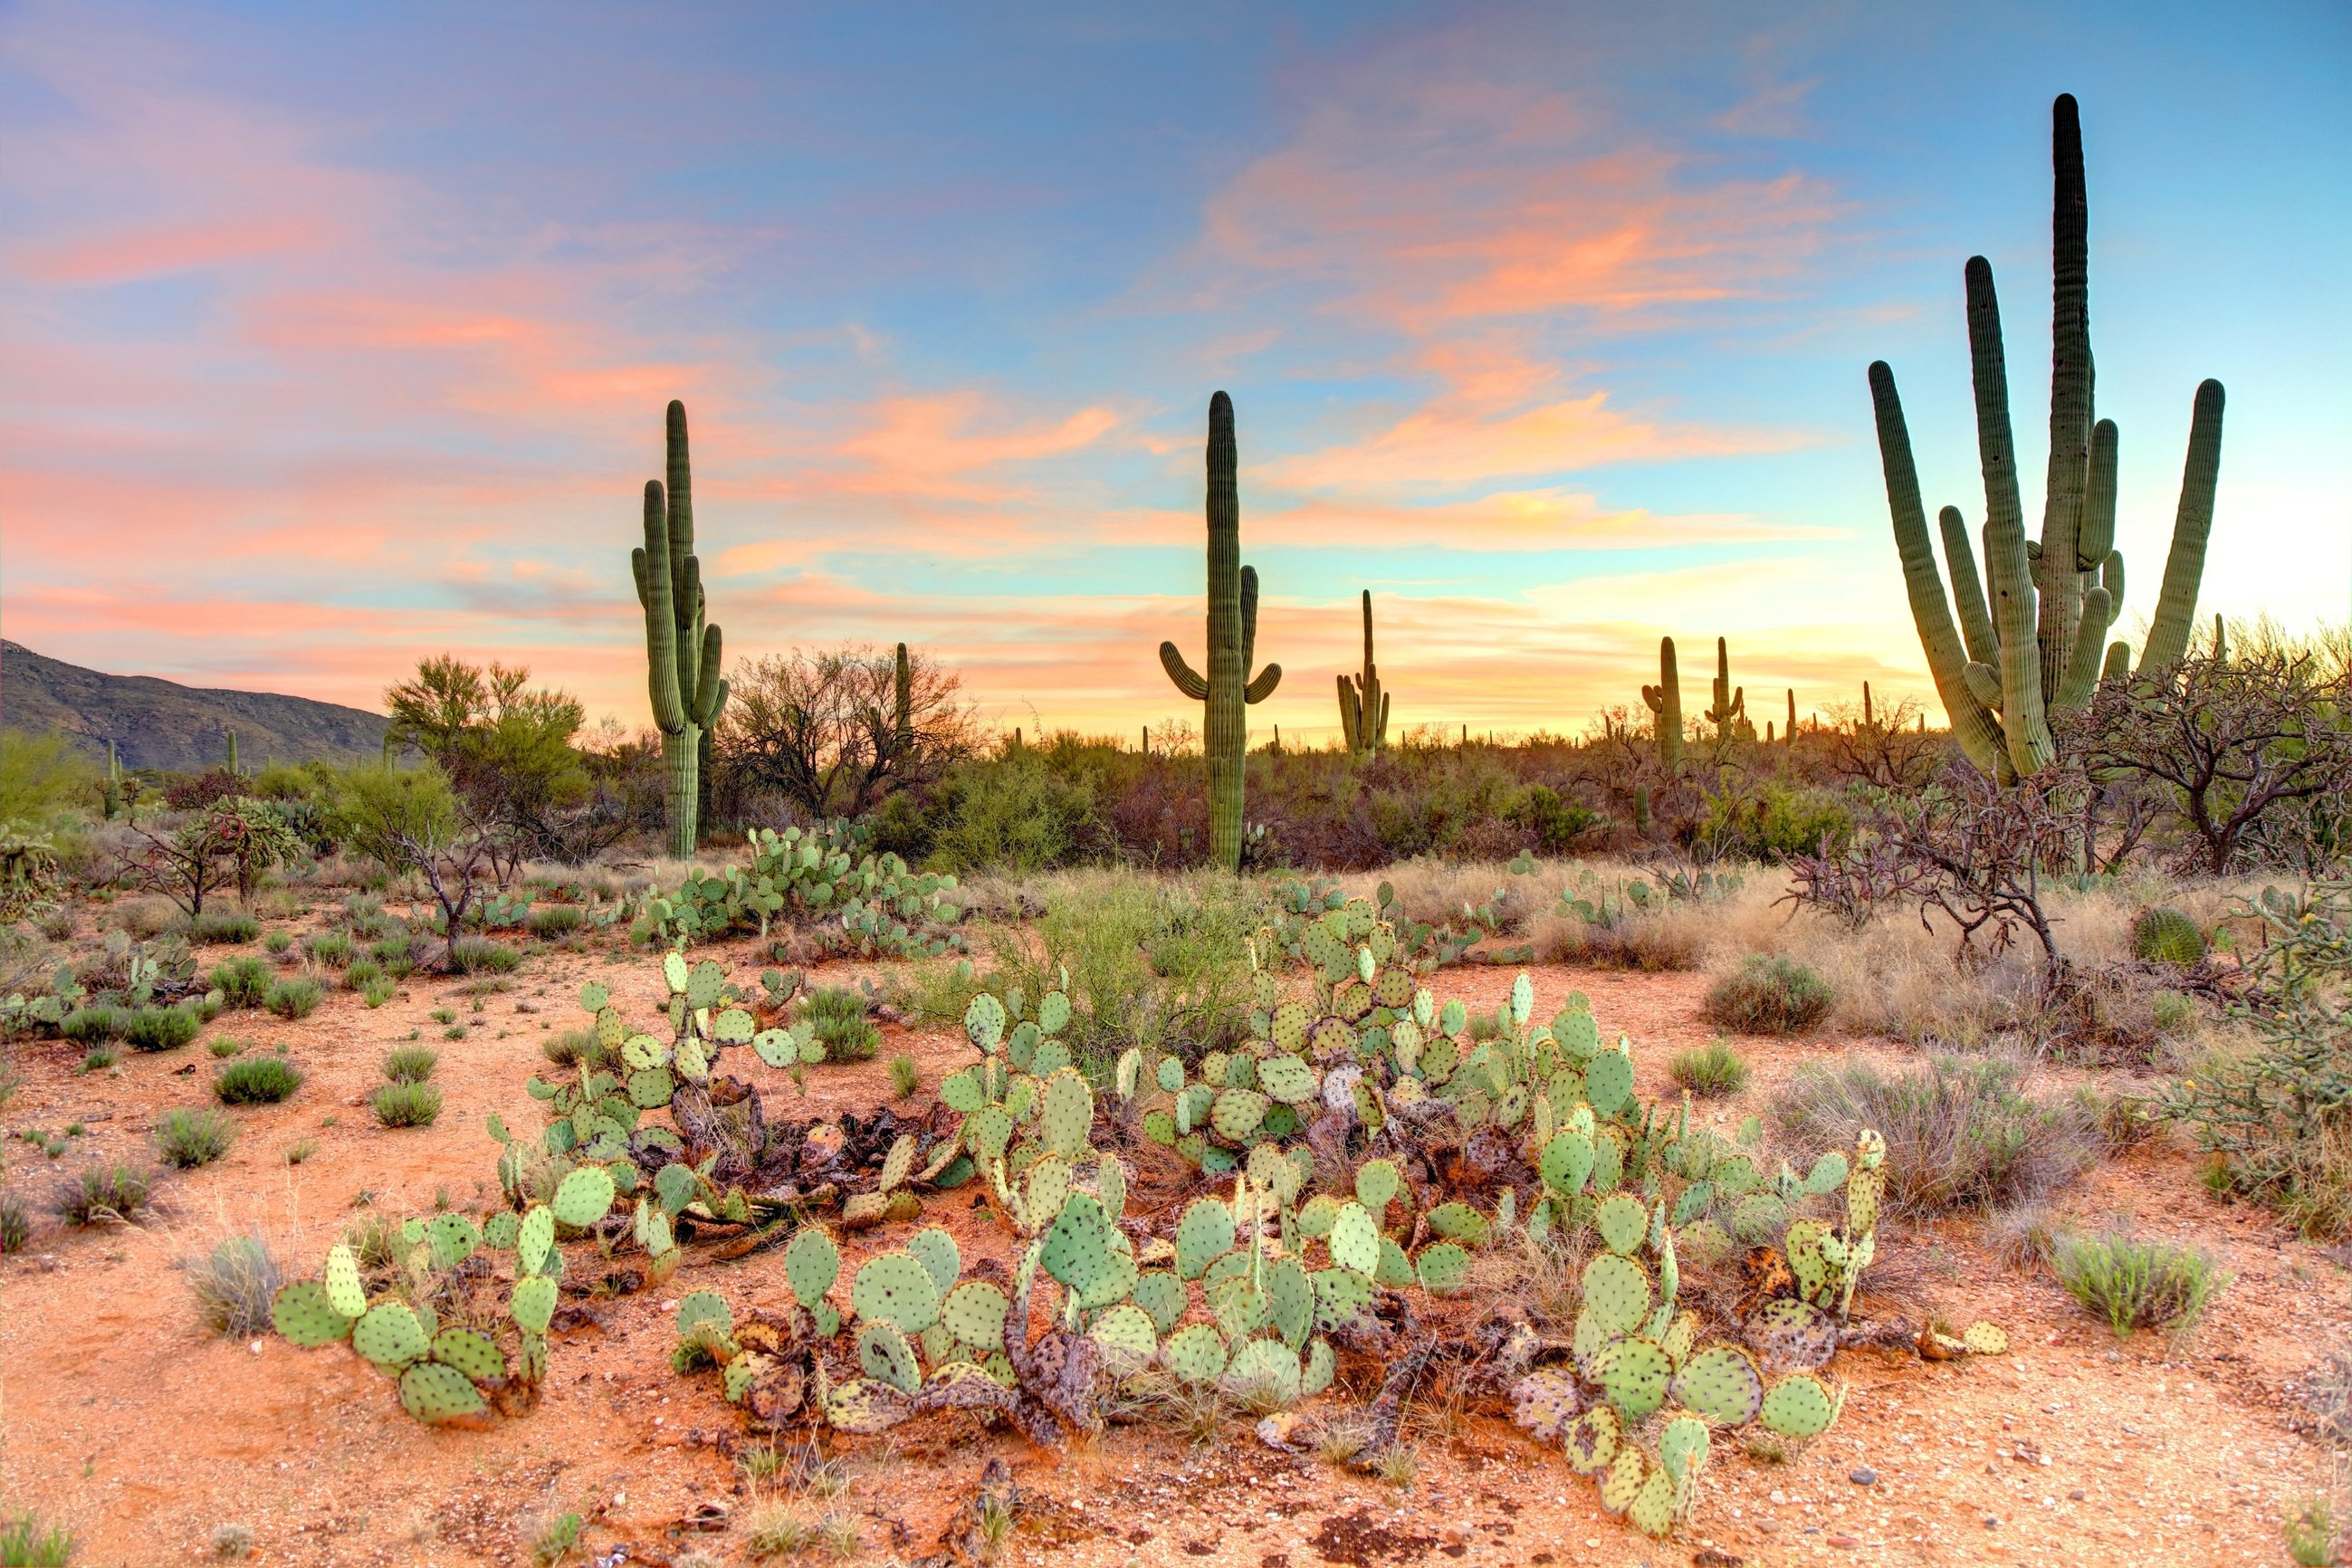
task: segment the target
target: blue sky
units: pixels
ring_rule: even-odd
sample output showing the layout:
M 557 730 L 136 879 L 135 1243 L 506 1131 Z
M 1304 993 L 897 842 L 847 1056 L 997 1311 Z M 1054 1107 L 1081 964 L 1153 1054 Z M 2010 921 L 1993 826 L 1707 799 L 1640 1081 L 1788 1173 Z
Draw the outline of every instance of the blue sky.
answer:
M 2345 481 L 2352 311 L 2337 281 L 2352 217 L 2352 26 L 2343 7 L 1689 5 L 1624 16 L 1600 5 L 1050 7 L 161 6 L 0 5 L 0 352 L 17 372 L 0 383 L 0 617 L 13 639 L 98 668 L 369 702 L 422 652 L 518 659 L 632 725 L 644 720 L 639 633 L 624 561 L 670 395 L 693 420 L 701 556 L 734 655 L 846 639 L 913 641 L 959 667 L 991 717 L 1121 731 L 1181 710 L 1153 650 L 1201 641 L 1200 447 L 1208 393 L 1227 388 L 1240 410 L 1245 553 L 1265 577 L 1260 648 L 1289 673 L 1256 720 L 1308 738 L 1333 729 L 1331 675 L 1353 665 L 1357 591 L 1372 588 L 1399 722 L 1570 730 L 1634 693 L 1670 633 L 1693 679 L 1714 636 L 1731 638 L 1736 679 L 1811 707 L 1926 685 L 1888 540 L 1863 368 L 1884 356 L 1900 379 L 1929 498 L 1979 511 L 1958 273 L 1980 250 L 2000 280 L 2023 469 L 2036 475 L 2046 401 L 2050 98 L 2067 89 L 2084 106 L 2100 407 L 2122 425 L 2128 625 L 2153 604 L 2196 382 L 2220 376 L 2231 397 L 2207 607 L 2308 623 L 2352 603 L 2352 490 Z

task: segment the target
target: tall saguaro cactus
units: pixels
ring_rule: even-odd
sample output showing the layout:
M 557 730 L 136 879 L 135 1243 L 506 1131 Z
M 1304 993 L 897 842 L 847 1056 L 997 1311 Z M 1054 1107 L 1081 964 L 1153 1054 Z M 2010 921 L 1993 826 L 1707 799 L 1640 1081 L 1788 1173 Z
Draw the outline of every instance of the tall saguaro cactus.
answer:
M 1247 674 L 1254 657 L 1258 585 L 1255 568 L 1240 565 L 1236 442 L 1232 402 L 1219 390 L 1211 398 L 1206 457 L 1207 594 L 1207 674 L 1193 671 L 1171 640 L 1160 644 L 1160 659 L 1172 682 L 1184 696 L 1205 704 L 1204 740 L 1211 826 L 1211 859 L 1221 868 L 1238 870 L 1241 854 L 1246 734 L 1245 706 L 1262 701 L 1275 690 L 1282 675 L 1279 664 L 1269 664 L 1253 679 Z
M 1753 739 L 1753 725 L 1745 712 L 1744 688 L 1735 688 L 1730 681 L 1727 638 L 1717 637 L 1717 671 L 1712 685 L 1712 702 L 1704 716 L 1717 727 L 1718 742 L 1734 739 Z
M 1643 686 L 1642 692 L 1645 703 L 1654 715 L 1657 748 L 1660 762 L 1669 772 L 1679 768 L 1684 755 L 1683 724 L 1676 651 L 1671 636 L 1661 638 L 1660 657 L 1661 680 L 1658 686 Z
M 897 756 L 905 757 L 913 752 L 912 691 L 911 670 L 908 644 L 900 642 L 896 645 L 894 673 L 894 704 L 892 731 L 892 742 Z
M 2049 454 L 2042 539 L 2026 539 L 2015 459 L 1999 310 L 1990 263 L 1972 257 L 1963 271 L 1980 465 L 1986 495 L 1981 580 L 1962 513 L 1948 506 L 1938 514 L 1951 595 L 1939 580 L 1906 422 L 1890 367 L 1879 361 L 1868 369 L 1890 514 L 1916 626 L 1956 738 L 1975 765 L 2004 780 L 2035 773 L 2054 754 L 2050 720 L 2086 702 L 2100 679 L 2126 668 L 2128 647 L 2101 644 L 2121 613 L 2125 563 L 2114 546 L 2118 438 L 2114 421 L 2095 418 L 2087 301 L 2087 198 L 2078 109 L 2071 94 L 2053 103 L 2053 315 Z M 2163 668 L 2186 654 L 2213 510 L 2225 395 L 2220 383 L 2208 379 L 2196 391 L 2185 474 L 2162 588 L 2139 668 Z
M 705 599 L 694 542 L 687 427 L 683 404 L 673 399 L 667 411 L 667 492 L 662 481 L 647 481 L 644 494 L 644 545 L 632 552 L 632 568 L 646 616 L 649 690 L 656 726 L 662 733 L 672 855 L 690 858 L 698 844 L 699 779 L 705 738 L 727 699 L 728 684 L 720 676 L 721 634 L 718 626 L 706 626 Z
M 1337 677 L 1338 697 L 1344 739 L 1349 752 L 1364 756 L 1384 749 L 1390 710 L 1389 695 L 1381 684 L 1374 658 L 1372 614 L 1369 589 L 1361 593 L 1363 658 L 1361 673 L 1352 677 L 1343 674 Z

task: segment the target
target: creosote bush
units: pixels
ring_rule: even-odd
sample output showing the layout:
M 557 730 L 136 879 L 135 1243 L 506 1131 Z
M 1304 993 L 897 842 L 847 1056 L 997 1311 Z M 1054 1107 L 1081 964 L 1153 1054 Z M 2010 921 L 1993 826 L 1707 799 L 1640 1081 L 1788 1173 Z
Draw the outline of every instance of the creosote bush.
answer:
M 1785 956 L 1752 953 L 1744 959 L 1736 972 L 1717 981 L 1706 994 L 1704 1010 L 1708 1020 L 1725 1028 L 1749 1035 L 1791 1036 L 1808 1032 L 1824 1020 L 1837 1003 L 1834 992 L 1815 971 Z
M 1705 1046 L 1679 1052 L 1669 1062 L 1669 1074 L 1675 1083 L 1704 1099 L 1737 1094 L 1746 1085 L 1750 1075 L 1747 1064 L 1724 1038 L 1717 1037 Z
M 274 981 L 268 966 L 258 958 L 245 956 L 228 960 L 214 968 L 209 976 L 209 986 L 221 992 L 226 1005 L 232 1007 L 260 1007 L 264 1005 Z
M 1832 1147 L 1850 1142 L 1866 1127 L 1879 1131 L 1887 1145 L 1887 1203 L 1898 1213 L 1918 1216 L 1973 1207 L 2003 1208 L 2047 1194 L 2096 1162 L 2105 1142 L 2083 1106 L 2034 1100 L 2022 1092 L 2020 1069 L 2007 1060 L 1937 1056 L 1917 1068 L 1891 1075 L 1860 1060 L 1837 1068 L 1812 1063 L 1801 1068 L 1773 1100 L 1774 1115 L 1790 1134 L 1810 1146 Z
M 866 1016 L 865 998 L 856 991 L 845 988 L 826 988 L 811 993 L 799 1003 L 799 1020 L 813 1025 L 816 1041 L 824 1047 L 826 1061 L 862 1061 L 873 1058 L 882 1039 L 878 1027 Z
M 279 1103 L 292 1095 L 303 1081 L 303 1075 L 291 1062 L 279 1056 L 257 1056 L 230 1062 L 217 1072 L 214 1085 L 215 1096 L 224 1105 L 253 1105 Z
M 160 1156 L 170 1165 L 183 1169 L 199 1167 L 222 1158 L 233 1144 L 236 1134 L 235 1124 L 219 1111 L 210 1108 L 174 1108 L 159 1119 L 153 1135 Z
M 2100 1237 L 2063 1237 L 2057 1241 L 2051 1265 L 2062 1283 L 2082 1306 L 2107 1322 L 2118 1338 L 2137 1329 L 2154 1329 L 2177 1336 L 2189 1330 L 2213 1297 L 2228 1283 L 2228 1277 L 2205 1251 L 2114 1233 Z
M 236 944 L 255 941 L 260 934 L 260 922 L 251 912 L 236 910 L 207 910 L 189 921 L 188 935 L 195 943 L 210 945 Z
M 58 1189 L 57 1207 L 61 1219 L 69 1226 L 85 1226 L 110 1219 L 129 1220 L 146 1205 L 152 1192 L 150 1176 L 126 1164 L 87 1168 Z
M 202 1025 L 194 1012 L 178 1007 L 149 1008 L 132 1012 L 123 1031 L 124 1041 L 137 1050 L 154 1052 L 178 1048 L 193 1042 Z
M 121 1039 L 128 1031 L 132 1015 L 131 1010 L 116 1006 L 101 1005 L 77 1008 L 67 1016 L 59 1026 L 61 1035 L 68 1040 L 84 1045 Z
M 282 1269 L 266 1242 L 257 1234 L 226 1237 L 205 1257 L 183 1261 L 200 1319 L 212 1332 L 244 1340 L 264 1333 L 271 1327 L 271 1307 L 276 1293 L 284 1281 Z
M 293 976 L 279 981 L 271 986 L 265 999 L 268 1010 L 289 1021 L 303 1019 L 317 1008 L 324 994 L 318 983 L 306 977 Z
M 393 1082 L 376 1090 L 370 1102 L 378 1121 L 386 1128 L 432 1126 L 443 1108 L 442 1091 L 428 1083 Z

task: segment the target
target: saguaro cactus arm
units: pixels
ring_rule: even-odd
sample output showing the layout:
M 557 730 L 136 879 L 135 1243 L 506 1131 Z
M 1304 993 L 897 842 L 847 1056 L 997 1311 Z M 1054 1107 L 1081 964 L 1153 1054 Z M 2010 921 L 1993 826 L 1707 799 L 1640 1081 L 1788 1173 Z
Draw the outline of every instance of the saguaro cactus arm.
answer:
M 1987 574 L 1990 581 L 1992 617 L 2003 649 L 2001 724 L 2011 764 L 2021 776 L 2040 771 L 2054 752 L 2047 726 L 2037 640 L 2037 598 L 2026 542 L 2018 485 L 1998 302 L 1990 265 L 1982 257 L 1970 258 L 1964 270 L 1980 462 L 1987 500 Z
M 2072 95 L 2061 94 L 2053 105 L 2053 363 L 2044 516 L 2037 569 L 2039 676 L 2045 702 L 2054 702 L 2074 663 L 2083 591 L 2078 563 L 2093 438 L 2094 369 L 2088 322 L 2087 195 L 2078 107 Z
M 1208 681 L 1191 668 L 1172 640 L 1160 644 L 1160 656 L 1164 669 L 1183 696 L 1194 701 L 1205 701 L 1209 695 Z
M 677 627 L 673 611 L 675 582 L 669 558 L 669 533 L 662 481 L 648 480 L 644 490 L 644 545 L 632 552 L 632 564 L 646 616 L 649 695 L 656 728 L 667 736 L 683 731 L 688 719 L 677 676 Z
M 2138 667 L 2144 670 L 2161 668 L 2179 662 L 2187 653 L 2214 508 L 2225 401 L 2223 384 L 2209 378 L 2196 391 L 2188 451 L 2173 533 L 2157 609 Z

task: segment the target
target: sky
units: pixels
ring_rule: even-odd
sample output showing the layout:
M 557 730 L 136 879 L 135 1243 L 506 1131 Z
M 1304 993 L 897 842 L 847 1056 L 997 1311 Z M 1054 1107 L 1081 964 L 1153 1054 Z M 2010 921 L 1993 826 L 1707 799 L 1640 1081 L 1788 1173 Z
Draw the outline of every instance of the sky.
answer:
M 0 3 L 0 626 L 37 651 L 98 668 L 381 707 L 382 689 L 430 653 L 519 663 L 631 728 L 648 721 L 642 625 L 626 563 L 672 396 L 688 409 L 702 570 L 731 661 L 824 643 L 907 641 L 954 668 L 992 723 L 1119 733 L 1189 715 L 1156 658 L 1163 637 L 1203 661 L 1202 439 L 1213 390 L 1238 409 L 1244 552 L 1264 584 L 1257 647 L 1286 676 L 1251 722 L 1309 742 L 1337 734 L 1334 676 L 1359 661 L 1359 592 L 1370 589 L 1394 724 L 1574 732 L 1655 679 L 1658 637 L 1677 639 L 1687 706 L 1702 706 L 1719 636 L 1757 718 L 1927 689 L 1889 533 L 1864 370 L 1885 357 L 1901 385 L 1928 499 L 1981 516 L 1960 295 L 1963 260 L 1988 255 L 2000 287 L 2022 473 L 2038 486 L 2047 406 L 2051 98 L 2072 90 L 2086 128 L 2099 410 L 2120 423 L 2127 630 L 2153 610 L 2199 380 L 2230 388 L 2220 496 L 2202 608 L 2305 624 L 2352 609 L 2352 12 L 2340 5 L 115 5 Z

